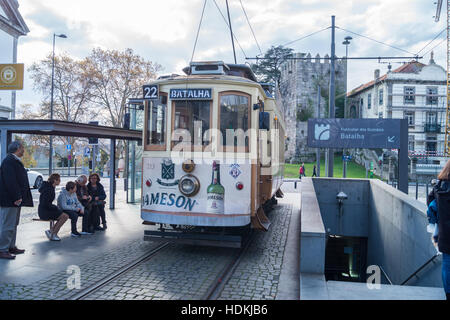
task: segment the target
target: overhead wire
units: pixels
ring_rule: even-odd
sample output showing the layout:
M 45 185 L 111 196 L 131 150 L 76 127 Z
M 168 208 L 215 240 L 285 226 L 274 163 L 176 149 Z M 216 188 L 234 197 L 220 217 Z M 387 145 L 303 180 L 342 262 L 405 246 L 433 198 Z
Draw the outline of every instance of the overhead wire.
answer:
M 253 29 L 248 17 L 245 9 L 243 5 L 242 0 L 240 0 L 241 7 L 243 11 L 249 26 L 253 35 L 253 37 L 259 50 L 261 55 L 263 54 L 259 44 L 256 38 L 256 36 Z
M 390 45 L 386 43 L 380 41 L 358 33 L 336 26 L 336 28 L 352 34 L 365 38 L 378 43 L 392 48 L 410 54 L 414 56 L 417 56 L 417 54 L 412 53 L 408 51 L 395 46 Z
M 193 50 L 190 62 L 194 61 L 193 60 L 194 55 L 196 48 L 197 43 L 200 31 L 203 19 L 206 6 L 207 2 L 207 0 L 205 0 L 204 3 L 200 20 L 198 28 Z
M 288 45 L 296 42 L 302 40 L 319 33 L 329 29 L 332 27 L 327 27 L 325 28 L 320 30 L 307 35 L 292 41 L 286 43 L 280 46 L 286 46 Z
M 446 37 L 444 40 L 443 38 L 441 42 L 440 42 L 425 53 L 422 55 L 424 56 L 431 52 L 431 51 L 440 45 L 448 39 Z
M 417 55 L 422 51 L 435 40 L 445 31 L 448 29 L 446 28 L 444 28 L 440 33 L 436 35 L 433 39 L 424 46 L 421 50 L 417 52 Z
M 216 1 L 217 0 L 213 0 L 213 1 L 222 17 L 224 20 L 228 28 L 230 27 L 228 22 L 227 21 L 227 20 L 223 14 Z M 248 56 L 246 54 L 239 42 L 235 34 L 233 33 L 232 33 L 234 38 L 238 44 L 245 58 Z

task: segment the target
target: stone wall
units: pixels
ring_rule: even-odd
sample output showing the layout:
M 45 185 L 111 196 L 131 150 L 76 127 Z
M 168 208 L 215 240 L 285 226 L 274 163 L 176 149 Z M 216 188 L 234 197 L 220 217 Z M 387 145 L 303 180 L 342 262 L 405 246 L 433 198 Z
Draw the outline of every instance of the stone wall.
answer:
M 287 149 L 285 153 L 285 158 L 287 162 L 313 161 L 315 158 L 315 149 L 308 148 L 306 145 L 307 134 L 307 118 L 322 117 L 326 115 L 325 110 L 328 110 L 326 96 L 328 96 L 330 75 L 330 60 L 323 60 L 318 54 L 313 59 L 310 54 L 299 53 L 295 53 L 293 57 L 300 58 L 306 58 L 306 60 L 288 60 L 281 67 L 281 77 L 280 88 L 285 116 L 286 124 L 286 138 Z M 345 92 L 345 75 L 346 63 L 340 60 L 336 60 L 336 77 L 336 94 L 339 91 Z M 320 85 L 320 116 L 318 113 L 318 85 Z M 330 58 L 326 54 L 324 58 Z

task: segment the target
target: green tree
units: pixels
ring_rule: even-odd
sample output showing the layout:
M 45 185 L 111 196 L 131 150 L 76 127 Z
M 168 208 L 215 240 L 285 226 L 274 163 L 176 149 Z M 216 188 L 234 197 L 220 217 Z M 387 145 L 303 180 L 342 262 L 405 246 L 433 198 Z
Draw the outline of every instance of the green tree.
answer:
M 263 58 L 255 64 L 250 65 L 253 71 L 254 71 L 259 81 L 264 82 L 272 82 L 277 83 L 278 87 L 280 84 L 281 74 L 280 67 L 282 63 L 286 61 L 286 58 L 292 57 L 293 49 L 289 48 L 285 48 L 281 45 L 276 47 L 273 46 L 265 53 Z

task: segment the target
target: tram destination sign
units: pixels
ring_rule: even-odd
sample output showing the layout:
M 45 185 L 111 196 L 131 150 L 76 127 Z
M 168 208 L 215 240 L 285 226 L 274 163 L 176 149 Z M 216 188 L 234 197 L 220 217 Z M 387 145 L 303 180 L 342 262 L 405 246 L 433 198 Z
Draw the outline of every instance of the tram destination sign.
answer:
M 308 136 L 307 143 L 308 147 L 319 148 L 368 148 L 399 149 L 400 145 L 401 119 L 334 119 L 329 118 L 325 119 L 312 119 L 308 120 Z
M 206 89 L 202 88 L 193 88 L 189 89 L 171 89 L 170 92 L 170 99 L 173 100 L 212 100 L 212 89 L 210 88 Z

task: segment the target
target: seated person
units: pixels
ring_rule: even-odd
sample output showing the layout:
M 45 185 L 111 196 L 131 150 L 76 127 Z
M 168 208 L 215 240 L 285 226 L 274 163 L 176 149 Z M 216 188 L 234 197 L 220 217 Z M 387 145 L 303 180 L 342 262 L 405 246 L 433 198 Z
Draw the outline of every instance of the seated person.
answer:
M 69 181 L 66 185 L 65 189 L 61 190 L 57 200 L 58 208 L 68 215 L 71 220 L 71 231 L 72 229 L 71 235 L 74 237 L 79 237 L 81 234 L 77 230 L 77 224 L 78 216 L 84 214 L 84 208 L 78 200 L 76 193 L 76 185 L 74 181 Z
M 38 214 L 40 219 L 45 220 L 57 220 L 56 224 L 49 230 L 45 231 L 46 236 L 52 241 L 58 241 L 62 240 L 57 235 L 62 225 L 66 222 L 69 216 L 61 211 L 57 206 L 53 204 L 55 197 L 55 187 L 60 184 L 60 175 L 54 172 L 48 179 L 48 181 L 43 182 L 41 187 L 39 189 L 40 194 L 38 210 Z
M 92 210 L 96 212 L 92 215 L 96 216 L 95 221 L 95 230 L 99 230 L 102 231 L 107 229 L 104 207 L 106 196 L 103 185 L 100 182 L 100 176 L 96 173 L 92 173 L 89 177 L 89 182 L 87 186 L 89 194 L 92 198 Z M 103 228 L 100 225 L 100 219 L 97 217 L 101 217 Z
M 91 203 L 92 198 L 89 194 L 86 184 L 87 183 L 87 179 L 86 175 L 80 175 L 76 180 L 76 191 L 77 197 L 79 201 L 85 209 L 83 219 L 82 226 L 82 230 L 81 234 L 93 234 L 94 230 L 94 223 L 92 217 L 92 201 Z

